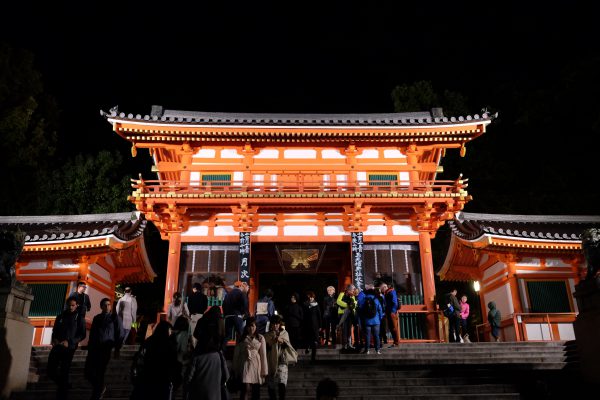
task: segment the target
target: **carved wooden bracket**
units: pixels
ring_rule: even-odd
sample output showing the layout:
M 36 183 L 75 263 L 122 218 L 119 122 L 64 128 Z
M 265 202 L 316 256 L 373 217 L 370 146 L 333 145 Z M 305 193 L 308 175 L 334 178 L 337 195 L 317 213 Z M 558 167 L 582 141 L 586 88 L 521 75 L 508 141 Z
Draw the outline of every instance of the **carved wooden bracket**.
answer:
M 357 148 L 355 144 L 353 143 L 352 143 L 348 145 L 348 147 L 340 151 L 340 153 L 347 156 L 351 158 L 361 154 L 363 153 L 363 149 L 361 148 Z
M 183 232 L 187 230 L 189 226 L 189 217 L 186 215 L 188 207 L 184 206 L 179 206 L 175 203 L 161 204 L 160 205 L 144 203 L 138 210 L 144 212 L 146 219 L 151 221 L 154 223 L 161 233 L 161 238 L 164 240 L 168 240 L 170 232 Z
M 250 143 L 246 143 L 241 149 L 237 149 L 237 153 L 240 155 L 247 157 L 252 157 L 260 153 L 260 149 L 253 148 L 251 144 Z
M 240 206 L 230 206 L 233 214 L 233 229 L 237 232 L 254 232 L 258 229 L 259 221 L 258 206 L 250 206 L 246 203 L 241 203 Z
M 451 204 L 447 202 L 443 203 L 435 203 L 427 202 L 427 203 L 413 207 L 414 212 L 410 219 L 412 229 L 419 232 L 428 232 L 431 238 L 434 238 L 437 231 L 447 220 L 453 219 L 456 212 L 462 209 L 462 205 L 456 202 Z
M 498 256 L 499 261 L 500 261 L 508 265 L 510 264 L 514 264 L 522 260 L 522 256 L 516 255 L 518 254 L 510 252 L 506 252 L 504 253 L 499 253 Z
M 367 230 L 368 226 L 368 216 L 372 205 L 363 205 L 362 202 L 358 202 L 351 206 L 344 206 L 344 211 L 343 220 L 344 230 L 348 232 L 363 232 Z

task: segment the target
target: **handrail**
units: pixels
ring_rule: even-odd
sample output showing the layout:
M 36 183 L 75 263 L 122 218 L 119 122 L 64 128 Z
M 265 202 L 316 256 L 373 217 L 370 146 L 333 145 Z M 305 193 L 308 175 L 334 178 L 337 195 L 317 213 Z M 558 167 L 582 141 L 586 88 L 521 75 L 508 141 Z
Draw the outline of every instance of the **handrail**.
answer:
M 554 334 L 552 330 L 552 324 L 560 322 L 573 322 L 578 313 L 572 312 L 567 313 L 513 313 L 508 318 L 501 320 L 501 328 L 503 329 L 507 326 L 512 325 L 515 330 L 516 341 L 525 341 L 522 334 L 522 324 L 528 322 L 534 322 L 545 323 L 548 327 L 548 331 L 550 335 L 550 341 L 554 341 Z M 487 322 L 475 326 L 477 340 L 479 340 L 479 331 L 481 327 L 485 328 L 491 325 Z M 538 318 L 538 322 L 534 320 Z M 558 319 L 563 319 L 562 321 Z

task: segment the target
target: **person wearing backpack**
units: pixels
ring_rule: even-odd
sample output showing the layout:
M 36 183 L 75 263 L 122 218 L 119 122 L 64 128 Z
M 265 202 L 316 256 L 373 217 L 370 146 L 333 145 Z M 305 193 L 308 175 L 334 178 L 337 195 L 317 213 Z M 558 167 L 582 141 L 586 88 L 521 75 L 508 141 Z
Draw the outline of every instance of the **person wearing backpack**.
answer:
M 255 316 L 257 328 L 257 332 L 263 336 L 267 331 L 267 325 L 270 319 L 275 313 L 275 308 L 274 303 L 272 299 L 274 295 L 273 291 L 271 289 L 267 289 L 265 292 L 263 297 L 256 303 Z
M 366 293 L 357 286 L 354 291 L 356 302 L 356 311 L 353 316 L 352 322 L 355 345 L 357 351 L 361 351 L 361 349 L 365 348 L 364 344 L 365 336 L 364 332 L 365 326 L 364 316 L 360 310 L 362 309 L 366 297 Z M 370 284 L 365 284 L 365 290 L 373 289 L 374 286 Z
M 370 354 L 371 336 L 373 335 L 375 350 L 377 354 L 381 354 L 380 345 L 380 340 L 379 336 L 380 332 L 380 324 L 384 315 L 382 307 L 376 296 L 375 290 L 371 288 L 366 291 L 364 301 L 360 310 L 363 319 L 366 336 L 365 349 L 362 353 L 366 354 Z

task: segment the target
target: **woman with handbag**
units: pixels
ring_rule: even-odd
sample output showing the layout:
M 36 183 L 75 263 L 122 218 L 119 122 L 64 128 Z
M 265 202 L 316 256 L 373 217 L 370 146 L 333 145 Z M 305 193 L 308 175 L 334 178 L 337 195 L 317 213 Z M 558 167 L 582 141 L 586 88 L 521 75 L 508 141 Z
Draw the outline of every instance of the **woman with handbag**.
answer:
M 267 357 L 269 374 L 267 377 L 267 382 L 269 397 L 270 400 L 277 400 L 277 390 L 279 395 L 279 400 L 285 400 L 286 388 L 288 377 L 288 363 L 295 361 L 287 356 L 292 352 L 295 352 L 291 344 L 288 333 L 282 326 L 282 318 L 278 315 L 274 315 L 270 320 L 270 331 L 265 334 L 265 340 L 267 344 Z

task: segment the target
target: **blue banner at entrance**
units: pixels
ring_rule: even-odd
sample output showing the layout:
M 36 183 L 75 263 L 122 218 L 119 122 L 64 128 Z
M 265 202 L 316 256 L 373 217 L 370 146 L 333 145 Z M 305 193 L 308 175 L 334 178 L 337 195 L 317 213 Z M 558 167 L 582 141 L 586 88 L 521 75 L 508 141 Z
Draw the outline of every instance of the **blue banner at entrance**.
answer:
M 239 237 L 239 258 L 240 262 L 239 271 L 239 279 L 240 281 L 248 283 L 250 278 L 249 273 L 250 249 L 250 232 L 240 232 Z
M 353 271 L 354 285 L 364 291 L 364 277 L 363 254 L 363 232 L 352 232 L 351 237 L 352 241 L 351 246 L 352 255 Z

